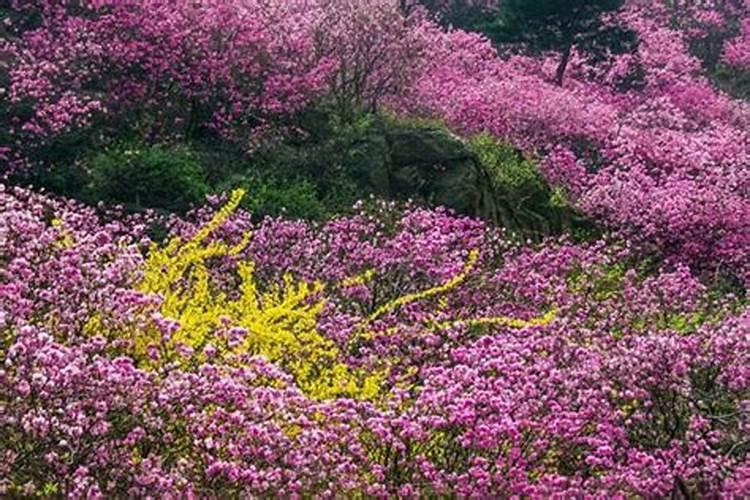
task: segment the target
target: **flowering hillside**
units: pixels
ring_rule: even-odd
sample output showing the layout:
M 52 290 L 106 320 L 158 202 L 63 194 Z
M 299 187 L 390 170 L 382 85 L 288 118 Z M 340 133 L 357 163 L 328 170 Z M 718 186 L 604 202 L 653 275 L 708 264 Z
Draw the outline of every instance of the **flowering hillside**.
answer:
M 750 2 L 738 0 L 697 2 L 676 9 L 671 2 L 626 0 L 594 13 L 568 1 L 580 30 L 559 46 L 503 38 L 523 2 L 451 2 L 376 0 L 236 0 L 221 2 L 130 0 L 17 0 L 0 9 L 0 165 L 4 176 L 0 186 L 0 497 L 205 497 L 740 498 L 750 495 L 750 185 Z M 502 212 L 499 223 L 431 204 L 474 190 L 484 193 L 474 201 Z M 616 49 L 604 40 L 615 31 L 628 43 Z M 341 209 L 351 191 L 360 201 Z M 281 204 L 279 214 L 260 211 Z

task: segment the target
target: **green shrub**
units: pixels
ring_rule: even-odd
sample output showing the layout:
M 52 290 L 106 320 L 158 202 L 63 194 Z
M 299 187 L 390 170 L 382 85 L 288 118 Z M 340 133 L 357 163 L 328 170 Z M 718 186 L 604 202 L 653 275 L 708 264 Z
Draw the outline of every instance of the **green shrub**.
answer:
M 245 204 L 256 216 L 285 214 L 294 217 L 316 220 L 324 219 L 345 211 L 357 200 L 366 197 L 375 191 L 371 184 L 370 176 L 374 173 L 383 171 L 388 161 L 387 147 L 379 133 L 377 118 L 372 115 L 363 115 L 350 122 L 341 122 L 337 117 L 321 113 L 308 113 L 306 117 L 305 130 L 310 130 L 309 134 L 289 137 L 271 147 L 264 148 L 247 157 L 244 162 L 234 162 L 230 174 L 218 183 L 223 189 L 241 185 L 249 191 Z
M 470 142 L 471 147 L 485 170 L 490 176 L 494 186 L 517 198 L 526 198 L 539 195 L 547 198 L 549 190 L 544 180 L 538 171 L 534 162 L 524 157 L 513 147 L 487 134 L 480 134 L 473 137 Z
M 244 176 L 237 175 L 231 178 L 221 187 L 225 190 L 240 187 L 244 188 L 246 193 L 241 206 L 247 210 L 256 218 L 284 215 L 288 217 L 312 220 L 320 220 L 326 217 L 329 212 L 314 183 L 304 178 L 295 178 L 285 179 L 272 176 L 267 173 Z
M 741 69 L 734 68 L 727 66 L 720 66 L 712 75 L 715 82 L 720 88 L 734 97 L 740 99 L 750 100 L 750 71 L 745 71 Z
M 578 234 L 584 234 L 591 229 L 590 225 L 568 202 L 562 188 L 551 188 L 538 170 L 535 162 L 525 157 L 515 148 L 487 134 L 479 134 L 470 139 L 470 147 L 476 156 L 483 172 L 485 184 L 478 215 L 504 227 L 521 238 L 536 238 L 568 231 Z
M 201 163 L 195 154 L 186 146 L 143 145 L 138 143 L 126 142 L 94 155 L 86 164 L 90 175 L 85 197 L 93 200 L 120 203 L 131 209 L 137 210 L 145 208 L 163 209 L 169 211 L 184 211 L 194 204 L 201 202 L 209 190 Z

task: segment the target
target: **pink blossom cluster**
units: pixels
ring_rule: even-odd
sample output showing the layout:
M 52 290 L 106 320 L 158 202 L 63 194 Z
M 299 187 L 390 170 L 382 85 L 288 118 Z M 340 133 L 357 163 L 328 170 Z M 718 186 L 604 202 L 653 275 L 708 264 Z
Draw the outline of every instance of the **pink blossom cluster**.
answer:
M 43 24 L 1 44 L 9 60 L 10 84 L 4 97 L 13 108 L 10 135 L 15 144 L 0 145 L 0 156 L 12 163 L 63 133 L 89 127 L 94 135 L 127 125 L 147 136 L 163 139 L 208 127 L 249 147 L 268 132 L 295 128 L 293 114 L 310 106 L 331 105 L 344 115 L 363 108 L 373 110 L 385 104 L 398 113 L 430 115 L 467 134 L 488 131 L 539 157 L 540 167 L 550 181 L 567 189 L 569 198 L 590 215 L 642 245 L 647 251 L 683 261 L 697 269 L 728 271 L 750 284 L 750 201 L 750 107 L 715 88 L 689 44 L 714 32 L 730 32 L 729 26 L 738 19 L 741 33 L 727 41 L 723 59 L 732 64 L 742 64 L 750 10 L 746 2 L 700 2 L 674 8 L 667 2 L 630 0 L 616 18 L 638 34 L 638 50 L 595 65 L 574 50 L 563 87 L 554 84 L 555 53 L 537 57 L 503 55 L 479 34 L 441 28 L 416 8 L 404 14 L 396 0 L 352 0 L 205 2 L 155 2 L 102 0 L 73 7 L 68 3 L 51 1 L 16 2 L 17 9 L 34 7 L 43 11 Z
M 402 114 L 437 116 L 464 133 L 490 132 L 537 157 L 542 173 L 585 211 L 613 228 L 615 235 L 585 244 L 560 239 L 529 247 L 510 242 L 500 230 L 441 209 L 361 204 L 350 214 L 319 224 L 280 218 L 254 223 L 248 213 L 236 213 L 211 237 L 237 246 L 251 235 L 244 250 L 208 261 L 208 292 L 217 298 L 240 295 L 239 265 L 251 263 L 258 290 L 282 289 L 291 282 L 315 283 L 324 305 L 314 319 L 316 331 L 336 347 L 337 364 L 383 377 L 376 397 L 313 399 L 282 363 L 249 354 L 196 358 L 153 368 L 120 333 L 120 324 L 142 331 L 153 321 L 167 338 L 180 324 L 153 313 L 164 297 L 140 290 L 155 225 L 185 239 L 197 233 L 227 198 L 218 196 L 185 218 L 127 215 L 0 184 L 0 496 L 137 497 L 353 496 L 392 497 L 745 497 L 750 491 L 750 320 L 747 299 L 712 289 L 702 271 L 733 274 L 750 285 L 750 108 L 715 88 L 688 46 L 739 19 L 741 31 L 724 46 L 724 63 L 746 67 L 749 3 L 699 2 L 677 12 L 662 2 L 631 0 L 617 17 L 640 35 L 637 51 L 594 66 L 574 52 L 563 87 L 553 83 L 555 56 L 507 56 L 478 34 L 441 28 L 417 9 L 405 15 L 392 0 L 247 0 L 228 2 L 101 0 L 85 2 L 18 0 L 11 8 L 40 10 L 41 24 L 0 42 L 10 81 L 0 97 L 12 112 L 9 146 L 0 144 L 0 161 L 16 160 L 68 132 L 133 127 L 164 140 L 207 126 L 247 146 L 262 133 L 294 125 L 294 114 L 312 105 L 333 105 L 341 113 L 385 105 Z
M 185 1 L 173 2 L 100 0 L 75 4 L 48 0 L 16 3 L 15 9 L 34 9 L 42 13 L 43 25 L 0 43 L 0 51 L 9 62 L 9 85 L 4 97 L 14 111 L 11 131 L 19 158 L 62 134 L 96 125 L 107 133 L 118 127 L 132 127 L 144 136 L 163 140 L 183 137 L 202 127 L 212 129 L 248 148 L 254 145 L 258 138 L 291 126 L 289 117 L 322 99 L 330 101 L 342 111 L 377 105 L 382 96 L 398 93 L 409 79 L 412 62 L 424 52 L 414 28 L 423 22 L 421 11 L 405 17 L 393 1 L 327 0 L 200 2 Z
M 750 110 L 747 103 L 724 94 L 711 83 L 698 58 L 690 53 L 689 42 L 703 33 L 689 30 L 689 26 L 710 26 L 739 17 L 746 26 L 750 10 L 740 5 L 726 12 L 708 5 L 686 11 L 669 9 L 665 3 L 631 1 L 617 17 L 639 35 L 637 52 L 614 57 L 606 64 L 590 65 L 582 54 L 574 54 L 563 87 L 552 82 L 556 61 L 553 57 L 497 56 L 495 47 L 479 35 L 459 31 L 431 32 L 432 54 L 404 103 L 415 112 L 439 116 L 466 134 L 484 130 L 507 139 L 531 154 L 539 155 L 546 178 L 566 188 L 569 195 L 584 211 L 662 255 L 675 257 L 698 268 L 731 270 L 747 283 L 750 278 L 750 221 Z M 742 54 L 742 37 L 729 43 Z
M 172 365 L 153 370 L 128 353 L 127 339 L 114 337 L 105 322 L 92 332 L 83 327 L 92 316 L 108 310 L 137 322 L 157 299 L 135 289 L 143 268 L 147 228 L 155 219 L 128 220 L 20 189 L 0 188 L 0 418 L 0 488 L 8 495 L 123 496 L 398 496 L 450 495 L 479 497 L 550 496 L 617 497 L 667 495 L 742 497 L 750 486 L 750 317 L 745 303 L 729 294 L 718 299 L 683 264 L 651 269 L 638 263 L 629 243 L 604 240 L 586 245 L 553 240 L 540 247 L 517 246 L 478 221 L 438 211 L 383 205 L 317 225 L 272 218 L 253 226 L 243 213 L 228 221 L 214 237 L 233 242 L 249 229 L 254 231 L 250 246 L 241 255 L 212 262 L 211 293 L 236 293 L 233 261 L 254 261 L 259 285 L 277 283 L 284 275 L 324 284 L 327 304 L 317 319 L 319 331 L 342 347 L 343 362 L 364 369 L 387 369 L 379 398 L 312 400 L 297 387 L 293 375 L 262 357 L 246 356 Z M 475 249 L 480 259 L 448 292 L 374 314 L 385 303 L 441 285 L 459 275 Z M 520 328 L 469 320 L 496 317 L 534 318 L 551 311 L 551 322 Z M 213 211 L 204 208 L 187 219 L 171 219 L 171 234 L 190 235 Z M 357 338 L 364 320 L 369 336 Z
M 741 33 L 736 37 L 727 43 L 724 50 L 724 58 L 727 63 L 745 70 L 750 69 L 750 19 L 743 19 L 741 29 Z
M 14 106 L 30 106 L 32 111 L 19 114 L 14 132 L 21 141 L 43 141 L 62 133 L 103 120 L 115 127 L 127 117 L 155 133 L 184 132 L 190 127 L 210 125 L 227 134 L 244 134 L 269 127 L 273 120 L 300 109 L 318 93 L 333 66 L 333 61 L 316 55 L 312 29 L 319 17 L 320 8 L 309 8 L 306 2 L 157 2 L 102 1 L 84 3 L 76 9 L 61 2 L 44 2 L 44 25 L 5 43 L 3 49 L 11 61 L 8 99 Z M 208 113 L 209 124 L 197 122 L 201 113 Z
M 131 217 L 122 217 L 117 212 L 110 213 L 108 222 L 101 222 L 95 210 L 69 201 L 52 199 L 26 189 L 6 187 L 0 184 L 0 211 L 3 215 L 0 225 L 0 300 L 3 305 L 0 309 L 0 328 L 25 324 L 46 310 L 52 315 L 48 318 L 60 333 L 70 334 L 80 330 L 87 317 L 132 285 L 135 271 L 142 265 L 141 249 L 148 241 L 146 234 L 152 217 L 148 214 Z

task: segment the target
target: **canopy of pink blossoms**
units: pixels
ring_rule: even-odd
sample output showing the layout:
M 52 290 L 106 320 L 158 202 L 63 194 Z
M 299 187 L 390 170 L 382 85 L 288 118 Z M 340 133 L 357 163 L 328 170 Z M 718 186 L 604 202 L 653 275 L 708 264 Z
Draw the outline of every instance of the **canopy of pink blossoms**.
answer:
M 724 94 L 713 85 L 688 46 L 691 36 L 702 36 L 703 31 L 675 28 L 671 11 L 658 2 L 631 2 L 618 17 L 640 37 L 637 53 L 620 56 L 605 66 L 589 67 L 583 57 L 575 59 L 562 88 L 552 82 L 555 60 L 524 57 L 498 58 L 493 47 L 480 36 L 459 31 L 447 32 L 429 31 L 431 55 L 403 105 L 420 112 L 434 114 L 466 133 L 486 131 L 508 139 L 521 148 L 539 155 L 548 180 L 566 187 L 571 195 L 586 212 L 662 254 L 683 260 L 699 267 L 716 266 L 737 271 L 746 283 L 750 276 L 750 104 Z M 682 13 L 690 18 L 724 23 L 739 15 L 746 30 L 750 10 L 747 5 L 723 13 L 710 9 Z M 642 71 L 643 85 L 628 91 L 617 89 L 617 80 L 637 67 Z M 734 53 L 747 54 L 741 37 L 728 43 L 725 55 L 731 62 Z

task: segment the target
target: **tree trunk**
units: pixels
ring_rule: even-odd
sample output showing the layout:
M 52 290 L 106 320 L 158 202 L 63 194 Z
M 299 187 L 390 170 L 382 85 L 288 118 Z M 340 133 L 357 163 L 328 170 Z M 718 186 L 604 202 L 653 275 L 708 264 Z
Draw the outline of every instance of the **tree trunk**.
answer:
M 560 62 L 557 68 L 555 77 L 555 81 L 558 86 L 562 86 L 566 69 L 569 62 L 572 49 L 572 44 L 568 44 L 570 45 L 566 45 L 562 53 L 562 57 Z

